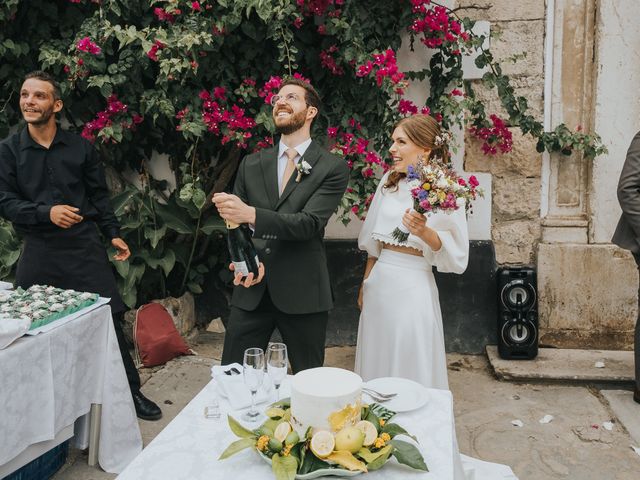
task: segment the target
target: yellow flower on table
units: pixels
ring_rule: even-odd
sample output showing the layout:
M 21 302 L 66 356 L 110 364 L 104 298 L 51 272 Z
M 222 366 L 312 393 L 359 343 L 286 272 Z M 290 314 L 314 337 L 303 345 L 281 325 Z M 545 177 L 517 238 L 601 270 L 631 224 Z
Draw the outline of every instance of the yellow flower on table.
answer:
M 270 438 L 266 435 L 263 435 L 258 438 L 256 445 L 256 448 L 261 451 L 265 451 L 269 442 Z

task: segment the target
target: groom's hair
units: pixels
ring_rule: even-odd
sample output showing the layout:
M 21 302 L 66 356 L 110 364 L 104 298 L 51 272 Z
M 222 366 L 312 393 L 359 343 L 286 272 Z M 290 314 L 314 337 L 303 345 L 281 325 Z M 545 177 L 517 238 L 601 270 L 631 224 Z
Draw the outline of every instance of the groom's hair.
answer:
M 295 85 L 300 87 L 305 90 L 305 101 L 307 105 L 315 107 L 320 112 L 321 102 L 320 97 L 318 93 L 314 87 L 308 82 L 304 80 L 297 78 L 293 77 L 289 77 L 284 80 L 280 86 L 280 89 L 287 85 Z M 317 118 L 318 115 L 313 119 Z

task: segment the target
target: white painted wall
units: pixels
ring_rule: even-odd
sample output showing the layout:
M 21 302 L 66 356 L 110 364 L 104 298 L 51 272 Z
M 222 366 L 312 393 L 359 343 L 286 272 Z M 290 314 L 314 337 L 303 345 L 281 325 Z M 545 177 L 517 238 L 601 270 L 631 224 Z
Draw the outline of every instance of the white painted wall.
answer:
M 594 115 L 594 130 L 600 134 L 609 151 L 608 155 L 598 157 L 593 164 L 590 203 L 592 225 L 589 239 L 595 243 L 609 243 L 621 212 L 616 195 L 616 187 L 628 147 L 633 137 L 640 129 L 640 29 L 637 22 L 640 17 L 640 0 L 601 0 L 598 10 L 596 41 L 597 76 L 596 81 Z

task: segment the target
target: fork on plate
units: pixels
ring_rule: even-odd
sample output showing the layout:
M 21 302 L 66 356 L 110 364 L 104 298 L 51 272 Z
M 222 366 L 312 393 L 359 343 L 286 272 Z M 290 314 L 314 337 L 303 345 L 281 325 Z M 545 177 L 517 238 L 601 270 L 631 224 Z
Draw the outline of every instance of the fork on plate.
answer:
M 388 401 L 397 396 L 397 393 L 387 393 L 379 392 L 368 387 L 362 387 L 362 391 L 364 392 L 374 400 L 379 402 L 383 402 Z

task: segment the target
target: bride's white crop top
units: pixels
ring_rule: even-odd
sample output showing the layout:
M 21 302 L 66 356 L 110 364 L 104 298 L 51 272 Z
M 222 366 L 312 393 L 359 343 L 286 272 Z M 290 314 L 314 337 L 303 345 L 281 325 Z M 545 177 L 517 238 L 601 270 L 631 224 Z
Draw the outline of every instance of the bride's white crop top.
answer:
M 459 208 L 451 213 L 432 213 L 427 216 L 427 225 L 436 230 L 443 246 L 435 253 L 422 239 L 410 234 L 406 243 L 400 243 L 391 236 L 391 232 L 402 223 L 402 218 L 406 210 L 412 207 L 412 199 L 406 179 L 400 180 L 397 190 L 382 188 L 388 179 L 389 172 L 381 178 L 360 233 L 358 240 L 359 248 L 368 252 L 369 256 L 378 258 L 382 248 L 382 243 L 407 246 L 422 251 L 425 258 L 431 265 L 435 265 L 440 272 L 463 273 L 467 266 L 469 251 L 469 240 L 464 200 L 459 200 Z

